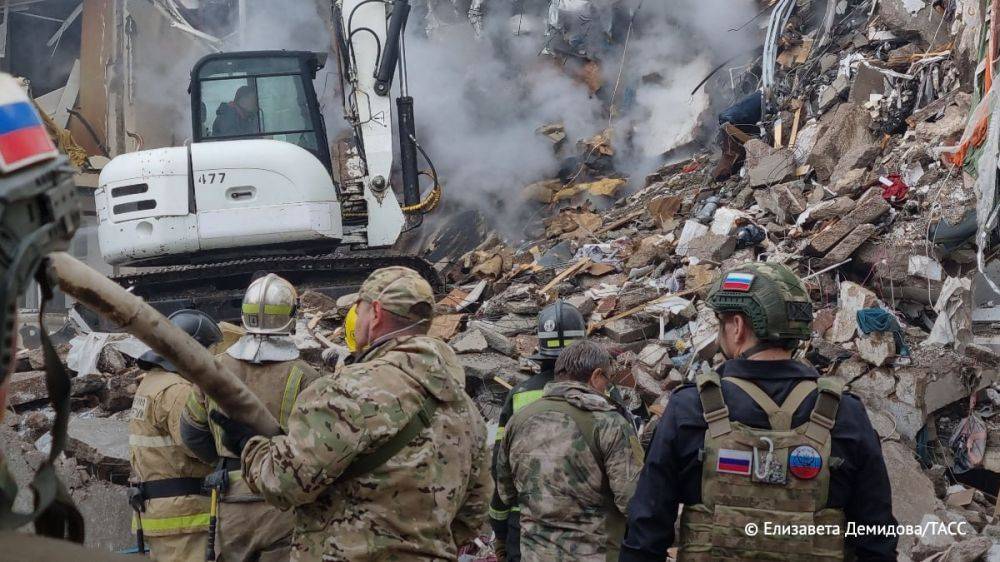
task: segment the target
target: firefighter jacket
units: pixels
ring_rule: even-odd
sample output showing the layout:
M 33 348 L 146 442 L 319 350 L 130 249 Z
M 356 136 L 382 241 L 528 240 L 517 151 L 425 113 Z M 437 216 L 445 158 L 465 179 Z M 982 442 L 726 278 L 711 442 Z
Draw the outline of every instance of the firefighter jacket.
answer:
M 155 368 L 146 373 L 135 393 L 129 426 L 130 459 L 135 484 L 155 483 L 177 479 L 200 479 L 210 473 L 213 468 L 199 460 L 184 447 L 180 433 L 180 419 L 193 385 L 176 374 Z M 149 537 L 166 536 L 207 531 L 209 522 L 209 498 L 198 493 L 168 497 L 154 497 L 146 501 L 142 521 L 144 533 Z

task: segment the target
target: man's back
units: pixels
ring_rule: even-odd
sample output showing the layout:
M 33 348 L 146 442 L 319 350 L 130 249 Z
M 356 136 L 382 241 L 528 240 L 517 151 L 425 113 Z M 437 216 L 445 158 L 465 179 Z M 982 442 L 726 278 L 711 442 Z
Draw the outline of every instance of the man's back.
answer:
M 543 400 L 563 401 L 584 412 L 592 419 L 594 443 L 602 458 L 596 458 L 581 427 L 565 412 L 553 410 L 540 403 L 515 414 L 508 425 L 497 464 L 497 482 L 500 495 L 508 503 L 516 499 L 521 505 L 521 552 L 524 560 L 605 560 L 607 538 L 605 527 L 609 508 L 624 513 L 641 466 L 642 456 L 631 426 L 604 397 L 583 383 L 566 381 L 547 386 Z
M 628 532 L 623 543 L 621 561 L 662 561 L 662 555 L 674 541 L 674 527 L 678 505 L 695 505 L 702 502 L 703 450 L 706 425 L 697 387 L 684 386 L 673 394 L 653 437 L 635 497 L 630 505 Z M 840 459 L 830 473 L 828 507 L 843 510 L 847 521 L 883 524 L 893 524 L 889 483 L 878 440 L 860 401 L 850 394 L 844 394 L 840 400 L 836 423 L 831 432 L 831 459 Z M 807 365 L 793 360 L 770 361 L 731 360 L 721 367 L 723 396 L 731 419 L 753 428 L 770 428 L 768 416 L 743 390 L 725 380 L 730 377 L 752 381 L 780 405 L 800 381 L 818 379 L 818 373 Z M 896 540 L 888 537 L 873 536 L 856 538 L 851 542 L 860 560 L 894 560 Z M 807 422 L 816 402 L 816 394 L 814 390 L 801 403 L 792 416 L 791 427 L 797 427 Z
M 477 536 L 485 519 L 491 486 L 485 422 L 464 390 L 464 374 L 448 345 L 433 337 L 398 337 L 371 350 L 356 364 L 346 366 L 335 374 L 322 377 L 300 397 L 290 421 L 287 439 L 272 439 L 270 448 L 262 438 L 252 439 L 243 452 L 249 483 L 274 505 L 295 506 L 296 522 L 292 559 L 371 560 L 455 559 L 457 546 Z M 369 471 L 352 475 L 354 461 L 380 450 L 426 407 L 434 408 L 426 419 L 428 423 L 397 452 Z
M 220 438 L 220 428 L 210 417 L 211 411 L 217 409 L 217 405 L 206 398 L 199 388 L 192 393 L 185 416 L 200 427 L 208 427 L 215 439 L 215 448 L 228 474 L 228 488 L 220 496 L 216 549 L 222 562 L 234 560 L 287 560 L 293 516 L 267 504 L 248 487 L 241 473 L 238 454 L 226 449 Z M 237 359 L 226 353 L 218 355 L 218 360 L 244 383 L 262 402 L 266 408 L 284 428 L 298 395 L 318 378 L 319 374 L 306 363 L 300 360 L 254 363 Z

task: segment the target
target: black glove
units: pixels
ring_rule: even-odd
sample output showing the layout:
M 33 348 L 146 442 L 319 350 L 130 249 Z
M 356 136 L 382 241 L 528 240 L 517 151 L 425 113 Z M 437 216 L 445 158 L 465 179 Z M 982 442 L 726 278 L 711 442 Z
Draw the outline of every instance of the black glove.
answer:
M 222 429 L 220 439 L 225 447 L 238 455 L 241 454 L 248 441 L 253 437 L 260 434 L 257 431 L 248 425 L 229 418 L 217 410 L 213 410 L 210 414 L 211 419 Z

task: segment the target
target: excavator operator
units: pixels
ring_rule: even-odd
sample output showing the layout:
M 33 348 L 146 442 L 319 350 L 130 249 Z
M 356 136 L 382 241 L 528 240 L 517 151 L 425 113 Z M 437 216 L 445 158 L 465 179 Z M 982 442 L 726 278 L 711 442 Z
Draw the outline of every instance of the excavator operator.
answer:
M 254 89 L 249 85 L 244 85 L 238 89 L 232 102 L 220 104 L 213 126 L 213 136 L 221 137 L 259 134 L 258 98 Z

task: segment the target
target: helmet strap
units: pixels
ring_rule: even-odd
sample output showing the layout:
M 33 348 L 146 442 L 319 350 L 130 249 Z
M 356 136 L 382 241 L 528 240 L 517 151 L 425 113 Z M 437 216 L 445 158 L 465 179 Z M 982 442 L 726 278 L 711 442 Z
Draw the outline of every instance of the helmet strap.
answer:
M 748 360 L 751 356 L 755 355 L 760 352 L 770 349 L 774 348 L 773 344 L 766 342 L 761 342 L 756 345 L 748 349 L 741 353 L 738 357 L 739 359 Z

